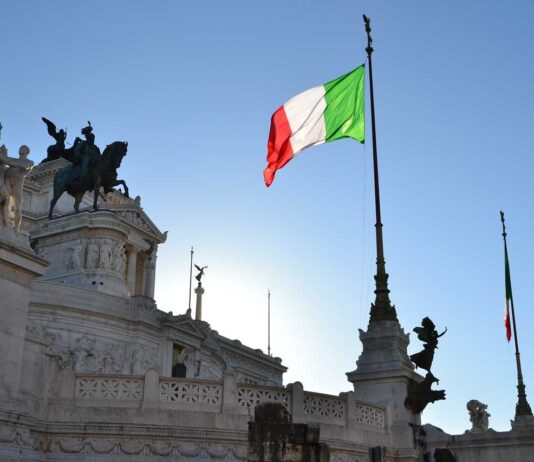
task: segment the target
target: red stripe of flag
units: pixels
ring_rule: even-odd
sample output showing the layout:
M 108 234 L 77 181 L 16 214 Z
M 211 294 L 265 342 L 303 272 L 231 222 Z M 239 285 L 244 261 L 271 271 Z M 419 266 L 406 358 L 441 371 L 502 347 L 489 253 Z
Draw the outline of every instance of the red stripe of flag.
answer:
M 268 144 L 268 150 L 267 159 L 268 165 L 264 171 L 264 179 L 267 187 L 271 185 L 274 179 L 276 171 L 281 168 L 291 160 L 294 153 L 290 142 L 291 128 L 283 105 L 272 115 Z
M 509 305 L 509 301 L 507 298 L 505 306 L 505 312 L 504 323 L 506 331 L 506 338 L 509 343 L 511 341 L 512 335 L 510 318 Z

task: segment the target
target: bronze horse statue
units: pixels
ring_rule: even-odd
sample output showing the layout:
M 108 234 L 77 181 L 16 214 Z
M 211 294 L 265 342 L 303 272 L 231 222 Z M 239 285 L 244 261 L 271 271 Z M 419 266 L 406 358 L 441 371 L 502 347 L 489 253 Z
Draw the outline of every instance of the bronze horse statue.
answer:
M 79 206 L 86 192 L 94 191 L 94 196 L 93 209 L 98 211 L 98 197 L 100 193 L 100 188 L 103 188 L 105 193 L 111 192 L 114 186 L 122 185 L 124 188 L 124 196 L 129 197 L 128 188 L 124 180 L 117 179 L 117 169 L 121 166 L 122 158 L 126 155 L 128 143 L 118 141 L 106 146 L 102 155 L 96 154 L 86 158 L 89 162 L 82 158 L 80 163 L 67 166 L 58 171 L 54 178 L 54 195 L 50 205 L 49 218 L 51 219 L 55 205 L 63 193 L 67 192 L 75 198 L 74 208 L 77 213 L 79 210 Z M 80 141 L 81 145 L 86 142 Z

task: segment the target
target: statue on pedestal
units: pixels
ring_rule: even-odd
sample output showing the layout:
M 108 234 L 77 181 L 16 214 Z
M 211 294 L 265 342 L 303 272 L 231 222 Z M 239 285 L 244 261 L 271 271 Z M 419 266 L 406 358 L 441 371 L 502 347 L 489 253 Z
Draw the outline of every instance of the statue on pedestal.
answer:
M 52 218 L 53 210 L 62 193 L 67 192 L 75 198 L 74 210 L 78 213 L 80 204 L 86 192 L 94 191 L 93 209 L 98 210 L 97 204 L 100 188 L 104 189 L 104 194 L 112 191 L 114 186 L 122 185 L 124 189 L 124 196 L 129 197 L 128 188 L 124 180 L 117 180 L 117 170 L 120 166 L 123 158 L 127 152 L 127 142 L 121 142 L 117 141 L 107 146 L 101 155 L 99 147 L 95 145 L 95 136 L 90 121 L 87 126 L 82 128 L 81 132 L 85 139 L 76 138 L 73 147 L 68 150 L 72 164 L 58 171 L 54 178 L 54 195 L 50 205 L 49 218 Z M 67 154 L 62 157 L 67 158 Z
M 19 150 L 19 159 L 8 157 L 8 151 L 4 144 L 0 148 L 0 190 L 1 224 L 2 226 L 11 228 L 18 232 L 19 231 L 22 218 L 22 207 L 23 187 L 24 177 L 32 170 L 34 163 L 26 157 L 28 157 L 30 150 L 27 146 L 22 145 Z M 12 210 L 14 213 L 13 223 L 11 225 L 10 214 Z
M 418 334 L 418 339 L 425 343 L 421 352 L 411 355 L 410 358 L 415 365 L 429 372 L 433 361 L 434 353 L 435 349 L 437 349 L 438 339 L 446 333 L 447 327 L 440 335 L 436 332 L 434 323 L 426 316 L 422 321 L 422 327 L 416 327 L 412 330 Z
M 195 268 L 200 272 L 195 276 L 195 278 L 198 282 L 200 286 L 201 284 L 201 280 L 204 274 L 204 270 L 208 268 L 208 266 L 200 267 L 199 266 L 195 264 Z
M 430 372 L 434 356 L 435 349 L 437 349 L 438 339 L 446 333 L 447 329 L 440 334 L 438 334 L 433 323 L 430 318 L 426 317 L 422 321 L 422 327 L 417 327 L 413 329 L 418 335 L 419 340 L 424 341 L 423 351 L 417 353 L 410 356 L 415 365 L 427 371 L 426 375 L 422 382 L 411 380 L 407 388 L 407 397 L 405 401 L 405 406 L 415 414 L 421 413 L 429 403 L 445 399 L 445 390 L 432 390 L 432 383 L 439 383 L 439 380 Z

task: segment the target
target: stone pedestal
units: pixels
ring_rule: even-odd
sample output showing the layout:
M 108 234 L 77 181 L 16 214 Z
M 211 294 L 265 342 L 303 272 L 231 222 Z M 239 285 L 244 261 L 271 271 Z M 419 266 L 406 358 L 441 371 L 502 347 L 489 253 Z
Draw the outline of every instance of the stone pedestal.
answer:
M 45 272 L 47 262 L 36 255 L 29 245 L 28 236 L 0 226 L 0 314 L 1 318 L 0 327 L 0 368 L 3 372 L 0 376 L 0 402 L 3 409 L 14 407 L 19 407 L 21 376 L 31 287 L 31 281 Z
M 391 444 L 395 449 L 414 448 L 414 441 L 412 428 L 410 424 L 420 425 L 420 414 L 414 415 L 404 405 L 407 394 L 407 387 L 410 380 L 421 381 L 422 377 L 414 371 L 414 367 L 407 353 L 407 347 L 409 343 L 409 334 L 405 334 L 397 321 L 378 321 L 370 323 L 367 331 L 360 330 L 360 339 L 363 346 L 363 350 L 357 362 L 357 369 L 347 374 L 348 380 L 353 383 L 356 400 L 372 403 L 388 407 L 390 419 L 388 423 L 392 440 Z
M 329 446 L 319 443 L 320 431 L 318 426 L 291 422 L 291 417 L 281 403 L 262 403 L 255 408 L 255 417 L 253 422 L 249 422 L 248 435 L 248 454 L 247 461 L 252 462 L 281 462 L 285 461 L 300 462 L 329 462 Z
M 32 238 L 37 248 L 51 263 L 43 279 L 63 284 L 81 287 L 116 296 L 128 298 L 131 293 L 127 283 L 128 256 L 126 246 L 131 231 L 113 211 L 85 211 L 77 214 L 68 215 L 48 221 L 39 229 L 32 233 Z M 130 260 L 134 254 L 130 251 Z
M 511 426 L 513 430 L 520 430 L 518 431 L 525 430 L 525 429 L 531 432 L 534 432 L 534 417 L 532 416 L 519 416 L 512 420 L 511 421 Z

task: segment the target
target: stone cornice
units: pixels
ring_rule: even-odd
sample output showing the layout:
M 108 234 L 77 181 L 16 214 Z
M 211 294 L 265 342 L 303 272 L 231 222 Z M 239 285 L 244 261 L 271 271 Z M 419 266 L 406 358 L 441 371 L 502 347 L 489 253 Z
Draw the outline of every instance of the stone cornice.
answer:
M 53 161 L 41 163 L 33 167 L 32 171 L 27 175 L 26 180 L 31 181 L 44 176 L 48 176 L 54 174 L 62 168 L 63 168 L 72 164 L 64 158 L 60 158 Z
M 281 365 L 281 358 L 277 357 L 271 357 L 262 352 L 261 350 L 253 349 L 243 344 L 239 341 L 232 340 L 217 334 L 216 337 L 220 341 L 224 351 L 233 352 L 239 355 L 247 358 L 252 361 L 262 364 L 267 367 L 275 369 L 281 372 L 286 372 L 288 367 Z

